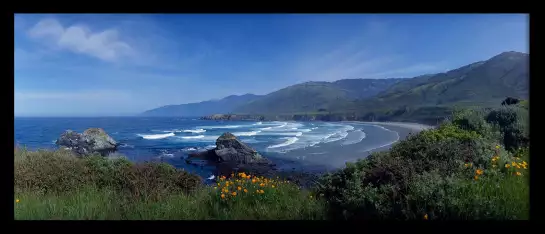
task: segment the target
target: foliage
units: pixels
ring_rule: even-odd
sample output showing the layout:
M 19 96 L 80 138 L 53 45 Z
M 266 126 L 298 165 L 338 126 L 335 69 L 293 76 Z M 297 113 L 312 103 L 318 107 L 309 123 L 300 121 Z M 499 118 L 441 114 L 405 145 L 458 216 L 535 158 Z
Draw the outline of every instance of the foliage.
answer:
M 522 108 L 514 106 L 506 106 L 508 107 L 503 107 L 493 110 L 488 114 L 486 118 L 487 122 L 498 126 L 503 136 L 503 143 L 508 150 L 512 150 L 517 149 L 521 147 L 525 147 L 529 145 L 529 126 L 528 111 Z
M 15 149 L 15 188 L 21 190 L 31 190 L 39 193 L 62 192 L 91 186 L 92 187 L 111 189 L 121 193 L 129 193 L 137 196 L 152 197 L 156 198 L 164 194 L 172 192 L 188 192 L 200 186 L 202 180 L 197 176 L 177 169 L 166 163 L 157 164 L 153 163 L 134 164 L 125 158 L 118 158 L 112 159 L 94 155 L 87 157 L 79 158 L 64 150 L 31 152 L 24 149 Z
M 355 163 L 349 163 L 344 169 L 321 177 L 315 192 L 323 195 L 328 202 L 328 218 L 337 219 L 527 219 L 529 209 L 528 194 L 529 190 L 528 173 L 529 164 L 523 159 L 528 157 L 528 148 L 521 148 L 513 154 L 497 144 L 496 128 L 484 120 L 488 116 L 483 110 L 456 112 L 453 118 L 435 129 L 423 131 L 416 135 L 411 136 L 395 145 L 387 152 L 375 153 Z M 516 200 L 510 203 L 511 198 Z

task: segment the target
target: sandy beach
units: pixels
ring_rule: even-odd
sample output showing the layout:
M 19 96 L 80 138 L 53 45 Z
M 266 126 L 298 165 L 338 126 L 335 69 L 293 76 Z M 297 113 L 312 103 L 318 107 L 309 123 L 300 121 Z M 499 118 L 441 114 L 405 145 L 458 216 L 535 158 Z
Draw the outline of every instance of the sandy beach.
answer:
M 373 133 L 371 132 L 371 138 L 356 144 L 345 146 L 333 143 L 325 144 L 315 147 L 300 149 L 292 151 L 286 154 L 278 155 L 267 155 L 280 164 L 283 162 L 289 162 L 284 166 L 279 166 L 284 169 L 298 168 L 307 171 L 329 171 L 344 167 L 347 162 L 353 162 L 366 157 L 372 153 L 387 150 L 400 141 L 405 139 L 410 134 L 415 134 L 423 130 L 432 128 L 434 127 L 417 123 L 383 122 L 369 122 L 347 121 L 342 123 L 348 123 L 357 128 L 367 128 L 367 131 L 373 131 L 373 129 L 367 127 L 371 125 L 377 126 L 391 132 L 391 140 L 389 144 L 370 147 L 368 141 L 373 139 Z M 277 159 L 275 157 L 282 157 Z M 301 155 L 307 155 L 306 157 Z

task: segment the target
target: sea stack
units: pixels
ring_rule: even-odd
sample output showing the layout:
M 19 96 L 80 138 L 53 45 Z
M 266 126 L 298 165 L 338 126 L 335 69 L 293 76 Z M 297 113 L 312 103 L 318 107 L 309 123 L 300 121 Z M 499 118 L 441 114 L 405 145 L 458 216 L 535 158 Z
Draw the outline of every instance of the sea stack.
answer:
M 98 153 L 103 156 L 107 156 L 108 154 L 116 151 L 119 144 L 102 129 L 100 128 L 89 128 L 81 134 L 70 130 L 65 131 L 56 141 L 56 145 L 65 147 L 69 149 L 77 155 L 82 156 Z
M 267 175 L 271 173 L 275 170 L 274 165 L 270 160 L 262 156 L 255 150 L 238 140 L 236 136 L 227 132 L 221 135 L 216 141 L 216 148 L 206 151 L 189 154 L 187 161 L 190 164 L 192 159 L 197 159 L 206 160 L 209 162 L 216 164 L 218 175 L 228 175 L 234 172 L 244 172 L 259 175 Z

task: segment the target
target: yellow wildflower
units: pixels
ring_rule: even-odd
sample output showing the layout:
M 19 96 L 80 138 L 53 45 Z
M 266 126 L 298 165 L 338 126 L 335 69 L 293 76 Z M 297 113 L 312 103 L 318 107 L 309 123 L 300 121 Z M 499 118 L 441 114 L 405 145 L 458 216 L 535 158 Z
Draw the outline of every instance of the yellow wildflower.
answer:
M 217 189 L 216 185 L 215 187 L 214 185 L 214 189 Z
M 518 165 L 515 167 L 518 169 L 522 168 Z
M 482 175 L 483 174 L 483 170 L 477 169 L 476 172 L 477 175 Z
M 242 189 L 239 185 L 237 189 L 240 191 Z
M 423 218 L 425 219 L 423 220 L 428 220 L 428 214 L 425 214 Z
M 17 204 L 18 203 L 21 201 L 18 199 L 15 200 Z
M 523 163 L 522 161 L 523 165 L 527 165 L 527 164 L 524 160 Z
M 505 168 L 509 168 L 511 166 L 509 164 L 505 164 Z
M 495 168 L 496 166 L 497 165 L 493 165 L 491 166 Z
M 242 190 L 246 193 L 249 191 L 246 189 Z
M 222 200 L 223 199 L 225 198 L 225 194 L 222 193 L 221 196 Z
M 512 162 L 512 166 L 516 166 L 516 163 L 514 162 Z
M 522 168 L 527 169 L 527 166 L 525 165 L 522 166 L 524 167 Z
M 522 174 L 520 172 L 516 172 L 516 174 L 517 176 L 521 176 Z
M 238 194 L 236 192 L 232 192 L 232 196 L 236 196 Z
M 261 188 L 262 187 L 266 185 L 263 183 L 260 184 Z
M 470 164 L 466 163 L 464 165 L 465 167 L 469 167 L 467 166 Z
M 264 190 L 260 190 L 260 193 L 263 194 L 264 192 Z
M 275 185 L 271 185 L 272 188 L 275 188 Z
M 496 145 L 496 149 L 499 149 L 501 147 L 498 145 Z
M 254 179 L 253 178 L 251 182 L 254 183 L 257 181 Z
M 478 180 L 479 177 L 476 175 L 474 176 L 474 180 Z

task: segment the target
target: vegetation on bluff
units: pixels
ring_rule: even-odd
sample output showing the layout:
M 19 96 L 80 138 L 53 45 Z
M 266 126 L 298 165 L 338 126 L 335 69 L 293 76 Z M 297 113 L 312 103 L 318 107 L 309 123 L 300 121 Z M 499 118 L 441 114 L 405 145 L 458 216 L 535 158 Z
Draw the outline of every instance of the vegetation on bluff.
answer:
M 313 189 L 305 190 L 292 183 L 278 179 L 258 177 L 242 173 L 219 178 L 219 183 L 204 187 L 200 178 L 165 164 L 134 164 L 122 158 L 110 159 L 97 156 L 78 158 L 63 150 L 30 152 L 23 149 L 15 149 L 15 219 L 403 219 L 441 220 L 446 219 L 529 219 L 529 172 L 530 168 L 527 108 L 521 105 L 513 105 L 490 110 L 478 109 L 459 110 L 437 128 L 423 131 L 396 144 L 389 151 L 377 153 L 353 163 L 348 163 L 345 169 L 322 176 Z

